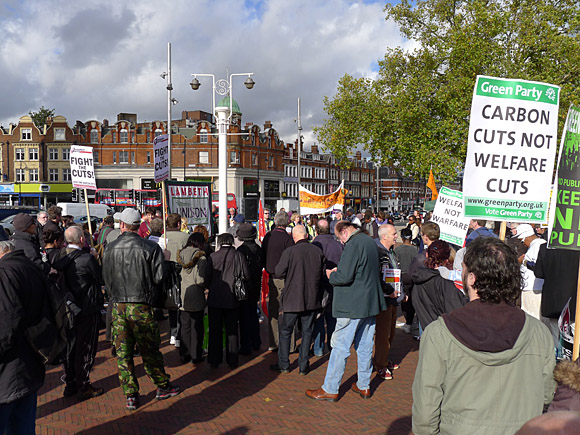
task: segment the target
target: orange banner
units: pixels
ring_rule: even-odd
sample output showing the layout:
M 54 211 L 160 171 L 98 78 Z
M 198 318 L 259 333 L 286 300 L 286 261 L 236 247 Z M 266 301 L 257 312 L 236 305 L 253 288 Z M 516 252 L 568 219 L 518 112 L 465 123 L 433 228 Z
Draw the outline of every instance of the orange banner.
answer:
M 336 209 L 342 209 L 345 203 L 345 197 L 348 192 L 344 187 L 344 180 L 336 191 L 327 195 L 318 195 L 300 185 L 299 188 L 300 208 L 300 212 L 302 215 L 324 213 Z

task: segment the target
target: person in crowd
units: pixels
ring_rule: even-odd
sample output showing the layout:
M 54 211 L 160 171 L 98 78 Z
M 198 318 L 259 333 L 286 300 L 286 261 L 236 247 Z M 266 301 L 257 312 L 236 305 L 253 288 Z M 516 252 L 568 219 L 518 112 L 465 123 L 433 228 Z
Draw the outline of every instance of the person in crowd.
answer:
M 209 241 L 209 233 L 206 227 L 202 225 L 196 225 L 193 230 L 193 232 L 198 232 L 202 234 L 204 238 L 205 242 L 204 245 L 203 250 L 206 254 L 206 256 L 209 255 L 214 252 L 214 251 Z
M 44 244 L 43 255 L 43 261 L 48 262 L 49 265 L 52 265 L 59 257 L 61 253 L 61 250 L 65 244 L 64 241 L 64 234 L 59 231 L 48 230 L 46 233 L 43 233 L 43 240 Z
M 151 233 L 150 222 L 155 219 L 156 213 L 156 209 L 153 207 L 146 207 L 145 212 L 142 218 L 142 222 L 140 224 L 138 235 L 143 238 L 147 238 Z
M 552 412 L 548 412 L 539 416 L 535 417 L 524 424 L 516 433 L 516 435 L 543 435 L 547 434 L 554 435 L 576 435 L 580 426 L 580 415 L 578 412 L 570 411 L 554 411 Z
M 329 222 L 329 226 L 330 234 L 333 236 L 335 236 L 334 228 L 335 228 L 336 223 L 342 220 L 343 220 L 343 215 L 342 211 L 339 210 L 335 212 L 335 213 L 332 220 Z
M 413 292 L 413 305 L 416 311 L 420 326 L 423 330 L 440 316 L 445 313 L 449 313 L 458 308 L 462 307 L 468 302 L 467 298 L 463 292 L 457 288 L 453 281 L 443 278 L 438 268 L 442 267 L 447 268 L 452 267 L 449 260 L 450 248 L 448 244 L 440 239 L 430 244 L 427 250 L 427 257 L 424 266 L 414 270 L 412 278 L 414 283 Z
M 203 351 L 204 329 L 203 318 L 206 305 L 205 290 L 205 277 L 207 265 L 207 254 L 203 250 L 206 242 L 202 233 L 198 232 L 192 232 L 183 248 L 176 251 L 176 262 L 182 266 L 181 275 L 182 279 L 181 286 L 182 305 L 179 310 L 181 329 L 181 336 L 180 357 L 183 364 L 190 362 L 197 364 L 203 361 Z
M 266 234 L 262 242 L 266 263 L 265 268 L 269 275 L 269 297 L 268 304 L 269 326 L 269 351 L 277 351 L 279 344 L 279 333 L 278 329 L 280 318 L 280 298 L 284 283 L 284 279 L 274 278 L 275 270 L 283 251 L 294 244 L 293 240 L 286 230 L 288 223 L 288 214 L 284 211 L 279 211 L 274 218 L 275 228 Z M 295 351 L 295 338 L 291 338 L 291 352 Z
M 106 238 L 107 243 L 110 243 L 115 240 L 119 237 L 121 233 L 120 230 L 120 219 L 121 213 L 117 212 L 113 214 L 113 222 L 114 220 L 113 230 L 109 232 Z
M 533 227 L 529 224 L 520 224 L 517 228 L 515 237 L 523 242 L 527 249 L 522 263 L 524 275 L 524 281 L 521 298 L 521 308 L 527 313 L 540 320 L 540 311 L 542 296 L 543 279 L 535 276 L 534 271 L 539 251 L 541 245 L 548 243 L 536 235 Z
M 155 299 L 157 289 L 165 279 L 167 274 L 164 262 L 169 255 L 168 250 L 164 253 L 158 244 L 140 237 L 141 215 L 136 209 L 127 208 L 121 213 L 120 222 L 121 236 L 109 244 L 103 258 L 103 277 L 113 303 L 113 322 L 112 329 L 113 341 L 116 349 L 120 383 L 126 398 L 127 409 L 134 410 L 139 407 L 139 386 L 135 372 L 133 358 L 135 345 L 138 345 L 146 371 L 157 388 L 156 398 L 160 400 L 175 396 L 181 392 L 179 386 L 171 384 L 169 375 L 165 372 L 162 354 L 159 349 L 161 339 L 158 325 L 154 318 L 152 306 Z
M 556 349 L 560 346 L 560 332 L 558 324 L 558 320 L 564 307 L 570 299 L 570 304 L 569 308 L 571 313 L 575 313 L 577 300 L 578 266 L 580 259 L 580 251 L 564 249 L 547 249 L 547 244 L 540 244 L 538 255 L 534 269 L 534 273 L 537 278 L 543 279 L 541 302 L 541 319 L 548 327 L 552 335 Z
M 379 239 L 379 227 L 375 219 L 373 219 L 371 210 L 366 210 L 364 214 L 363 220 L 362 224 L 361 229 L 368 234 L 371 238 L 375 239 Z
M 249 278 L 247 282 L 247 300 L 240 301 L 239 310 L 240 342 L 240 349 L 239 354 L 244 355 L 252 355 L 252 350 L 259 351 L 261 344 L 259 322 L 257 307 L 260 297 L 262 278 L 262 270 L 264 267 L 265 261 L 262 248 L 256 242 L 257 232 L 255 227 L 249 223 L 244 223 L 239 226 L 237 237 L 242 244 L 237 249 L 244 257 L 249 269 Z
M 181 220 L 180 231 L 189 234 L 190 232 L 188 223 L 188 219 L 185 217 L 181 217 Z
M 233 226 L 234 224 L 234 218 L 238 213 L 236 209 L 237 208 L 232 207 L 228 209 L 228 226 Z
M 352 207 L 348 207 L 346 211 L 346 215 L 344 219 L 358 226 L 359 227 L 361 226 L 361 222 L 359 218 L 356 216 L 355 211 Z
M 300 321 L 302 337 L 299 353 L 298 363 L 300 375 L 306 375 L 309 371 L 309 355 L 315 316 L 316 312 L 321 308 L 322 295 L 319 287 L 319 283 L 322 276 L 325 259 L 322 251 L 308 241 L 308 235 L 305 227 L 297 224 L 292 231 L 294 245 L 287 248 L 282 254 L 275 271 L 275 276 L 286 280 L 282 293 L 281 308 L 284 314 L 279 331 L 280 335 L 279 340 L 278 363 L 271 366 L 272 370 L 282 373 L 289 373 L 290 360 L 289 362 L 290 340 L 296 323 Z
M 516 307 L 515 303 L 521 292 L 521 276 L 515 252 L 498 238 L 478 237 L 468 245 L 464 258 L 463 285 L 469 297 L 469 303 L 434 321 L 425 329 L 421 342 L 419 358 L 412 389 L 413 395 L 412 430 L 417 435 L 430 433 L 465 434 L 475 431 L 491 435 L 514 433 L 527 421 L 542 414 L 543 408 L 552 401 L 556 384 L 553 378 L 555 362 L 552 340 L 549 332 L 542 323 Z
M 166 223 L 166 229 L 167 249 L 170 253 L 169 261 L 177 261 L 177 252 L 185 246 L 189 238 L 188 234 L 180 231 L 181 225 L 181 216 L 176 213 L 172 213 L 167 216 Z M 180 331 L 181 327 L 180 318 L 180 314 L 178 309 L 168 309 L 170 332 L 170 344 L 174 345 L 178 349 L 180 346 Z M 162 222 L 159 218 L 155 220 Z
M 471 219 L 470 222 L 469 227 L 472 231 L 468 235 L 466 239 L 465 244 L 467 246 L 474 240 L 479 237 L 490 237 L 497 238 L 496 234 L 486 226 L 487 220 L 477 220 Z
M 36 224 L 34 219 L 29 214 L 23 213 L 19 213 L 14 217 L 13 222 L 14 232 L 12 236 L 12 239 L 17 250 L 22 250 L 27 258 L 38 267 L 47 275 L 50 269 L 49 265 L 43 261 L 40 251 L 39 241 L 36 236 Z M 55 230 L 62 234 L 62 230 L 58 228 Z
M 146 238 L 153 241 L 158 242 L 161 237 L 163 236 L 163 223 L 162 219 L 153 218 L 149 223 L 149 234 Z
M 375 328 L 375 316 L 386 308 L 379 272 L 379 254 L 375 241 L 361 232 L 357 225 L 347 221 L 340 221 L 335 228 L 335 232 L 340 242 L 346 245 L 337 268 L 326 271 L 330 284 L 334 286 L 333 315 L 338 321 L 332 337 L 332 349 L 323 385 L 317 389 L 307 390 L 305 395 L 316 400 L 337 401 L 339 388 L 353 341 L 357 352 L 358 370 L 358 381 L 351 386 L 351 390 L 364 398 L 371 398 L 370 381 L 372 370 L 372 356 Z
M 107 237 L 114 229 L 114 220 L 113 216 L 106 216 L 103 220 L 102 225 L 100 231 L 96 235 L 95 240 L 96 244 L 101 245 L 105 248 L 107 243 Z
M 60 230 L 63 233 L 63 227 L 61 223 L 62 221 L 62 208 L 58 206 L 52 206 L 47 209 L 48 216 L 48 220 L 43 227 L 43 232 L 50 229 L 51 230 L 56 231 Z
M 157 208 L 156 210 L 155 208 L 155 218 L 158 219 L 162 219 L 163 217 L 163 213 L 161 209 Z
M 411 214 L 408 218 L 408 223 L 406 228 L 410 230 L 412 233 L 412 241 L 416 240 L 419 237 L 420 233 L 420 228 L 417 219 L 417 217 Z
M 311 241 L 312 240 L 316 237 L 316 226 L 318 222 L 318 216 L 314 214 L 311 214 L 308 218 L 307 223 L 304 225 L 308 235 L 308 239 Z
M 231 225 L 226 231 L 234 237 L 234 242 L 237 235 L 237 232 L 241 224 L 245 223 L 245 216 L 242 214 L 236 214 L 233 218 Z
M 249 279 L 248 266 L 242 253 L 236 251 L 234 247 L 234 237 L 229 233 L 224 233 L 217 236 L 217 250 L 209 256 L 205 277 L 206 286 L 209 290 L 207 302 L 208 310 L 209 339 L 208 346 L 208 362 L 212 368 L 217 368 L 223 359 L 223 333 L 225 324 L 226 342 L 226 363 L 233 369 L 238 366 L 238 316 L 239 302 L 234 293 L 234 282 L 236 269 L 244 281 Z
M 58 259 L 52 263 L 52 267 L 64 274 L 66 289 L 73 294 L 75 302 L 81 311 L 76 317 L 72 336 L 64 365 L 65 379 L 64 397 L 68 397 L 76 394 L 80 401 L 103 395 L 103 388 L 95 388 L 90 382 L 90 372 L 94 364 L 97 349 L 99 330 L 99 320 L 104 302 L 104 296 L 101 289 L 103 283 L 101 267 L 94 256 L 84 251 L 85 235 L 80 227 L 75 226 L 66 229 L 64 235 L 67 243 L 67 247 Z M 55 232 L 48 230 L 45 235 Z
M 62 215 L 60 224 L 63 231 L 68 228 L 77 224 L 75 222 L 74 219 L 75 217 L 72 215 Z
M 331 338 L 336 325 L 336 320 L 332 314 L 333 286 L 329 283 L 328 278 L 324 272 L 319 285 L 322 292 L 322 308 L 315 321 L 313 333 L 313 352 L 315 356 L 321 357 L 326 352 L 331 351 Z M 316 246 L 322 250 L 325 258 L 325 269 L 334 269 L 339 263 L 343 250 L 343 246 L 329 231 L 329 223 L 323 219 L 318 221 L 317 228 L 318 235 L 312 242 L 313 246 Z
M 297 211 L 293 211 L 291 216 L 290 217 L 290 221 L 286 230 L 291 232 L 291 229 L 298 225 L 302 225 L 302 218 L 298 212 Z
M 403 288 L 406 298 L 401 303 L 401 309 L 405 317 L 405 322 L 400 328 L 406 333 L 410 333 L 413 322 L 415 311 L 412 305 L 412 290 L 413 286 L 411 278 L 408 275 L 413 258 L 416 256 L 418 251 L 416 246 L 411 243 L 412 237 L 412 231 L 407 228 L 403 228 L 400 232 L 402 244 L 394 248 L 396 257 L 398 258 L 401 270 L 401 280 L 403 284 Z
M 439 240 L 440 234 L 440 230 L 439 225 L 433 222 L 428 222 L 423 225 L 421 237 L 424 248 L 427 250 L 430 244 L 435 241 Z M 409 267 L 409 271 L 407 275 L 411 278 L 410 282 L 404 282 L 404 284 L 413 283 L 412 278 L 414 273 L 419 267 L 423 267 L 425 263 L 426 257 L 426 251 L 420 251 L 414 259 Z
M 381 210 L 381 211 L 378 212 L 375 220 L 377 224 L 379 226 L 385 223 L 389 223 L 387 220 L 387 216 L 385 212 Z
M 274 220 L 271 216 L 271 213 L 269 209 L 265 208 L 263 212 L 264 214 L 264 219 L 266 230 L 267 231 L 271 231 L 274 227 Z
M 400 367 L 398 364 L 394 363 L 388 359 L 390 350 L 394 339 L 398 304 L 397 299 L 401 294 L 393 288 L 394 287 L 381 280 L 385 299 L 386 309 L 376 315 L 374 357 L 373 362 L 379 378 L 386 380 L 391 380 L 393 376 L 392 372 Z M 399 261 L 394 250 L 394 246 L 397 241 L 397 230 L 393 225 L 387 224 L 382 224 L 378 229 L 378 239 L 375 240 L 379 250 L 379 258 L 380 266 L 378 271 L 382 278 L 383 269 L 400 269 Z
M 38 213 L 36 220 L 36 232 L 37 238 L 41 247 L 43 247 L 43 239 L 42 235 L 44 226 L 47 223 L 48 219 L 48 212 L 43 210 Z
M 41 360 L 28 342 L 26 335 L 26 327 L 37 324 L 43 319 L 43 307 L 49 304 L 49 286 L 48 281 L 42 271 L 27 258 L 22 250 L 16 250 L 13 241 L 0 241 L 0 433 L 15 434 L 34 434 L 37 409 L 37 393 L 44 383 L 45 367 Z
M 580 357 L 573 361 L 562 360 L 558 363 L 554 371 L 554 378 L 557 383 L 557 388 L 553 400 L 550 404 L 548 411 L 574 411 L 580 414 Z

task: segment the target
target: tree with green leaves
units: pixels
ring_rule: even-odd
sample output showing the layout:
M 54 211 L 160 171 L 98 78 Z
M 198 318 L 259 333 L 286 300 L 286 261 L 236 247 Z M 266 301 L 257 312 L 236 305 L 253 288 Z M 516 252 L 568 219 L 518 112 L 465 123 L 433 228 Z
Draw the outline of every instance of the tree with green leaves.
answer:
M 42 128 L 45 124 L 48 117 L 54 117 L 55 109 L 48 109 L 43 106 L 36 112 L 31 111 L 29 114 L 37 128 Z
M 398 166 L 408 175 L 418 178 L 426 178 L 431 166 L 437 178 L 444 182 L 455 179 L 465 160 L 471 103 L 476 76 L 483 75 L 545 82 L 561 86 L 559 131 L 561 131 L 570 102 L 580 104 L 580 3 L 576 0 L 464 0 L 418 0 L 412 4 L 407 0 L 403 0 L 398 5 L 386 5 L 387 19 L 393 19 L 399 26 L 404 37 L 417 43 L 418 48 L 408 52 L 400 48 L 388 49 L 383 60 L 379 61 L 379 71 L 377 79 L 357 78 L 347 74 L 339 80 L 337 94 L 331 99 L 325 96 L 324 105 L 328 116 L 323 125 L 315 128 L 318 140 L 343 162 L 347 162 L 356 149 L 365 149 L 375 161 Z

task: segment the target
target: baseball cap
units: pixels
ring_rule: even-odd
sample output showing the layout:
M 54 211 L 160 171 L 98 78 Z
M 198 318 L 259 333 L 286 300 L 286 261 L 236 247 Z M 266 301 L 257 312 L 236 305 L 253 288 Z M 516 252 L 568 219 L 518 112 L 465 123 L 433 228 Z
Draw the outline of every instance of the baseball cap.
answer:
M 115 212 L 117 213 L 114 213 L 113 217 L 114 221 L 120 221 L 121 217 L 121 213 L 119 212 Z
M 129 225 L 133 225 L 140 224 L 141 222 L 141 214 L 138 210 L 131 208 L 127 208 L 121 213 L 120 220 L 121 221 Z
M 536 235 L 535 234 L 533 227 L 529 224 L 519 224 L 517 228 L 515 236 L 519 239 L 522 240 L 530 236 Z

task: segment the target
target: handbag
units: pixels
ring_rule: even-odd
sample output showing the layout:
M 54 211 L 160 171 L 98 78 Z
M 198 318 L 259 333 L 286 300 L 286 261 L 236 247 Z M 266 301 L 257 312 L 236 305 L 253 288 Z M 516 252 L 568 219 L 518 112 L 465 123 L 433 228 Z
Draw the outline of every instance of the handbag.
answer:
M 167 278 L 160 285 L 159 292 L 153 305 L 155 308 L 170 309 L 176 310 L 180 308 L 182 304 L 181 297 L 181 272 L 182 266 L 173 261 L 166 261 L 169 272 Z
M 247 289 L 247 285 L 245 281 L 242 276 L 242 269 L 239 264 L 239 256 L 237 252 L 235 252 L 234 259 L 234 282 L 233 291 L 235 296 L 238 301 L 243 301 L 248 299 Z

